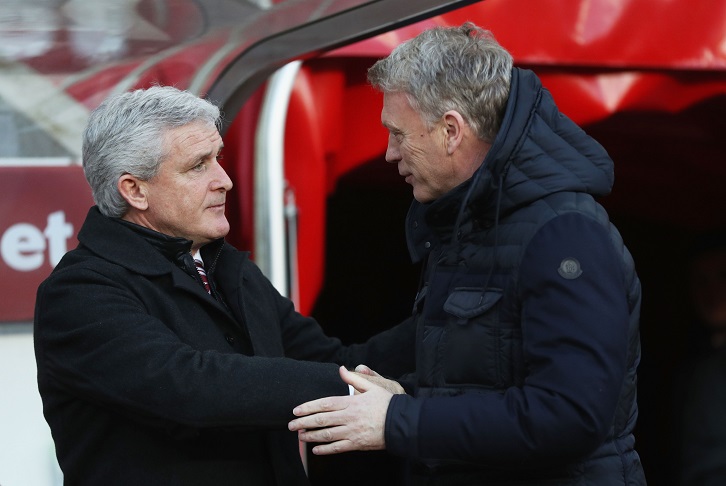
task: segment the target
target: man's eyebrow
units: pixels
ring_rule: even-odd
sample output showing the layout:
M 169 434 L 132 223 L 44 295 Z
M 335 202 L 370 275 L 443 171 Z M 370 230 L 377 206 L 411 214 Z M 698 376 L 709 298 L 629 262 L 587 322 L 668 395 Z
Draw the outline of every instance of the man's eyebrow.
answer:
M 196 154 L 195 153 L 194 159 L 196 160 L 205 159 L 210 157 L 219 155 L 224 148 L 224 144 L 220 144 L 220 146 L 215 150 L 209 150 L 204 152 L 200 152 Z

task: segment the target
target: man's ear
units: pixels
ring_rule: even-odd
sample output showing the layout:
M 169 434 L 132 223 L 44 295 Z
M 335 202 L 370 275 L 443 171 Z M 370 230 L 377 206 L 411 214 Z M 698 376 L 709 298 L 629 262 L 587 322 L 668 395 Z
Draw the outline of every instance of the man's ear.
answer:
M 455 110 L 448 110 L 443 116 L 446 129 L 446 146 L 448 155 L 453 154 L 463 141 L 466 124 L 461 114 Z
M 143 181 L 129 174 L 124 174 L 119 179 L 117 187 L 121 195 L 131 207 L 141 211 L 148 209 L 148 202 L 147 193 L 148 187 L 145 181 Z

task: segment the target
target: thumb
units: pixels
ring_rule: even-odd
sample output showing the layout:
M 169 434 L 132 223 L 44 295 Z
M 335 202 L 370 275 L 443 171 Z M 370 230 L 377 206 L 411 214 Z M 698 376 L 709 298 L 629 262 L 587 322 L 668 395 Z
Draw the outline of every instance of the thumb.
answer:
M 355 374 L 355 373 L 348 371 L 343 365 L 339 369 L 340 376 L 344 382 L 350 385 L 357 391 L 360 393 L 363 393 L 367 391 L 376 386 L 368 380 Z
M 357 365 L 354 371 L 358 373 L 367 375 L 381 377 L 378 373 L 371 369 L 367 366 L 363 364 L 358 364 L 360 365 Z

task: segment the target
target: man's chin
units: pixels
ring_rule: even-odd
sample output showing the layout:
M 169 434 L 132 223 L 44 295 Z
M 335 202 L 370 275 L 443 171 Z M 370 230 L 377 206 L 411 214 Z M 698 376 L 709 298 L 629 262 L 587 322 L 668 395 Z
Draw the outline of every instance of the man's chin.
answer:
M 226 237 L 230 230 L 230 226 L 225 217 L 223 221 L 218 222 L 215 226 L 215 230 L 210 232 L 209 237 L 210 241 L 214 241 L 218 239 Z
M 224 238 L 229 234 L 230 228 L 231 227 L 227 226 L 226 229 L 220 231 L 218 234 L 217 238 L 214 239 Z
M 431 202 L 435 199 L 431 195 L 427 194 L 423 194 L 417 193 L 417 192 L 414 188 L 413 195 L 414 199 L 418 202 L 423 204 Z

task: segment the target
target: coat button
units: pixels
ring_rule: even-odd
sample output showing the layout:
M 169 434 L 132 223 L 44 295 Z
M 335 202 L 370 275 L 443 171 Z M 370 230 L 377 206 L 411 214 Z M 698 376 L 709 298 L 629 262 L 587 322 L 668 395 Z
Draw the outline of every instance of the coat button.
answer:
M 228 343 L 232 346 L 234 345 L 235 341 L 235 340 L 234 336 L 229 335 L 225 335 L 225 337 Z
M 427 241 L 427 242 L 424 243 L 424 247 L 427 249 L 431 247 L 431 243 Z

